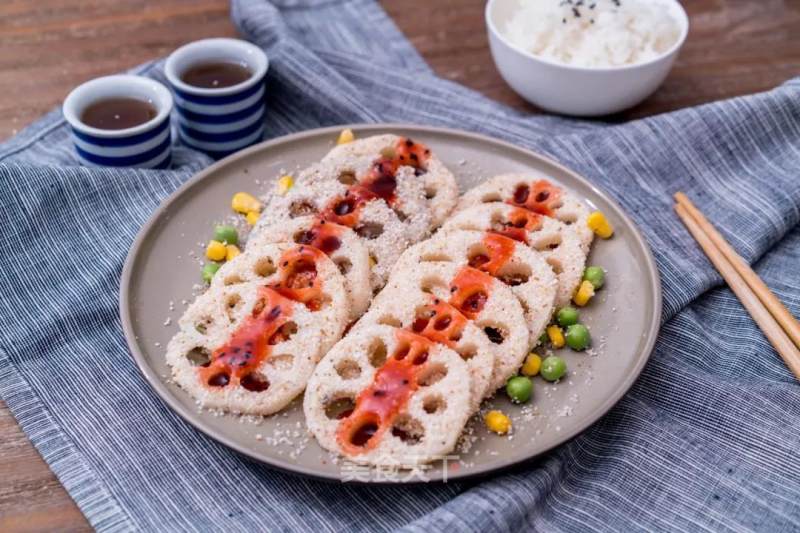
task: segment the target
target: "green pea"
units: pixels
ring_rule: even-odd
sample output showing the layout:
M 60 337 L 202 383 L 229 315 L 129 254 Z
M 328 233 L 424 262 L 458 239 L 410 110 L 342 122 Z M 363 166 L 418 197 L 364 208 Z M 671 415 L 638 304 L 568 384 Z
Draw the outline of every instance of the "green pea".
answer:
M 566 344 L 575 351 L 581 351 L 587 348 L 591 342 L 590 334 L 588 328 L 582 324 L 574 324 L 567 327 L 566 338 Z
M 228 225 L 215 225 L 213 236 L 214 240 L 228 244 L 237 245 L 238 243 L 238 233 L 235 227 Z
M 219 269 L 221 265 L 218 263 L 210 262 L 212 263 L 207 263 L 203 266 L 202 273 L 202 278 L 206 283 L 210 283 L 212 279 L 216 273 Z
M 549 356 L 543 360 L 540 370 L 540 374 L 546 381 L 556 381 L 566 374 L 567 366 L 563 358 L 556 356 Z
M 530 399 L 533 389 L 533 385 L 530 378 L 522 376 L 516 376 L 509 379 L 506 385 L 506 393 L 514 403 L 525 403 Z
M 594 266 L 590 266 L 585 269 L 583 276 L 583 280 L 589 281 L 593 286 L 597 290 L 601 288 L 604 284 L 605 278 L 605 274 L 604 270 L 600 267 Z
M 560 309 L 557 314 L 557 321 L 559 325 L 563 327 L 567 327 L 578 323 L 579 319 L 579 313 L 575 308 L 567 306 Z

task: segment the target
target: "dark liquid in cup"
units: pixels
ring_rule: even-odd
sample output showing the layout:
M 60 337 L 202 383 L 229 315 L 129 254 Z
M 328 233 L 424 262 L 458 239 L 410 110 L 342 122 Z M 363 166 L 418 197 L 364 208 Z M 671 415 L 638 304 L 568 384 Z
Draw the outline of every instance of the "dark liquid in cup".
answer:
M 190 68 L 181 76 L 181 80 L 186 84 L 201 88 L 220 88 L 233 86 L 243 82 L 250 78 L 252 74 L 248 68 L 238 63 L 228 62 L 210 62 L 196 65 Z
M 87 107 L 81 115 L 81 120 L 84 124 L 98 129 L 115 130 L 125 129 L 143 124 L 154 118 L 157 114 L 156 108 L 149 102 L 132 98 L 111 98 L 95 102 Z

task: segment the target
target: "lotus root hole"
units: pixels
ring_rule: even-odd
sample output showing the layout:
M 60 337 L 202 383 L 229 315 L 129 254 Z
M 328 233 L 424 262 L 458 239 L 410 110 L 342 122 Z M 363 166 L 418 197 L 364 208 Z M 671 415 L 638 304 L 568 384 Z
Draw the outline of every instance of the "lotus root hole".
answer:
M 387 348 L 383 340 L 378 338 L 373 341 L 369 348 L 369 352 L 368 359 L 371 365 L 375 368 L 381 368 L 386 361 L 387 357 Z
M 492 343 L 497 344 L 501 344 L 504 342 L 506 335 L 505 331 L 501 328 L 493 326 L 487 326 L 483 328 L 486 335 Z
M 214 387 L 218 387 L 222 388 L 228 385 L 230 381 L 230 375 L 224 372 L 219 373 L 215 374 L 208 379 L 208 385 Z
M 316 212 L 316 207 L 309 202 L 305 201 L 296 201 L 291 203 L 289 209 L 289 213 L 291 218 L 295 218 L 312 214 Z
M 428 253 L 424 254 L 420 257 L 420 261 L 425 262 L 444 262 L 451 261 L 451 258 L 447 255 L 443 253 Z
M 413 418 L 407 414 L 404 413 L 396 417 L 391 432 L 393 436 L 399 439 L 406 444 L 411 445 L 419 443 L 425 435 L 424 428 L 420 421 Z
M 368 240 L 373 240 L 377 238 L 383 234 L 384 229 L 382 224 L 375 222 L 364 222 L 354 228 L 355 233 L 361 237 Z
M 365 420 L 353 430 L 350 436 L 350 443 L 355 446 L 360 447 L 364 447 L 372 438 L 378 430 L 377 417 L 373 417 L 367 416 Z
M 444 398 L 440 395 L 436 394 L 437 395 L 428 395 L 423 401 L 423 408 L 426 413 L 430 414 L 434 414 L 446 410 L 446 402 Z
M 204 317 L 195 324 L 195 329 L 198 333 L 205 334 L 210 326 L 213 324 L 213 319 L 210 317 Z
M 553 257 L 549 257 L 546 261 L 551 267 L 556 275 L 560 275 L 564 271 L 562 263 L 557 259 Z
M 402 322 L 394 316 L 388 315 L 384 315 L 379 318 L 378 324 L 385 325 L 398 328 L 402 328 Z
M 410 350 L 410 345 L 406 342 L 401 342 L 398 346 L 394 354 L 394 358 L 397 360 L 403 360 L 409 354 Z
M 448 372 L 446 366 L 441 363 L 430 363 L 422 369 L 417 379 L 418 385 L 424 387 L 430 386 L 438 382 L 446 376 Z
M 284 371 L 291 369 L 293 365 L 294 361 L 294 356 L 290 354 L 280 354 L 278 355 L 270 355 L 267 361 L 269 365 L 279 370 Z
M 198 366 L 205 367 L 209 366 L 211 359 L 211 353 L 208 349 L 201 347 L 195 347 L 187 352 L 186 357 L 189 362 L 194 366 Z
M 230 286 L 238 284 L 243 283 L 244 280 L 239 275 L 235 274 L 228 276 L 224 279 L 223 284 L 226 286 Z
M 345 185 L 352 185 L 356 183 L 356 173 L 352 170 L 348 169 L 340 172 L 338 178 L 339 182 Z
M 340 361 L 335 365 L 335 369 L 338 375 L 343 379 L 348 380 L 358 378 L 361 374 L 361 368 L 356 361 L 348 358 Z
M 298 329 L 297 323 L 293 321 L 288 321 L 281 326 L 270 338 L 268 341 L 268 344 L 275 345 L 289 340 L 293 335 L 297 333 Z
M 276 272 L 276 269 L 273 262 L 271 258 L 265 257 L 260 259 L 255 263 L 254 268 L 254 272 L 257 276 L 262 277 L 266 277 L 270 276 Z
M 567 225 L 571 225 L 577 221 L 577 216 L 573 213 L 557 213 L 557 219 L 563 223 Z
M 463 360 L 468 361 L 477 355 L 477 349 L 474 345 L 470 344 L 469 345 L 458 347 L 457 351 Z
M 338 258 L 334 261 L 337 266 L 339 270 L 342 275 L 347 275 L 350 271 L 352 267 L 352 264 L 350 260 L 346 258 Z
M 250 392 L 265 392 L 269 387 L 269 382 L 265 376 L 257 372 L 253 372 L 243 377 L 240 381 L 241 386 Z
M 504 268 L 502 272 L 498 273 L 498 279 L 509 286 L 517 286 L 528 282 L 531 276 L 531 271 L 527 266 L 521 265 L 508 265 L 510 267 Z
M 326 416 L 332 420 L 340 420 L 348 417 L 353 411 L 355 407 L 355 402 L 353 397 L 347 396 L 339 397 L 326 402 L 324 407 Z

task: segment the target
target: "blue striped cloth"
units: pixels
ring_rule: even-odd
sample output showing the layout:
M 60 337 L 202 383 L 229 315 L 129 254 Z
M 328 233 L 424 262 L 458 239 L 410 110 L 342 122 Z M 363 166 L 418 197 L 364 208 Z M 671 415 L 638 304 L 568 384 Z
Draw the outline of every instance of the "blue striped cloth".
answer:
M 663 327 L 652 358 L 634 387 L 610 413 L 581 436 L 525 467 L 479 481 L 408 487 L 338 485 L 294 477 L 249 461 L 200 434 L 169 411 L 143 381 L 126 349 L 118 319 L 117 296 L 121 265 L 135 233 L 163 198 L 211 160 L 197 152 L 176 145 L 172 171 L 93 169 L 78 167 L 60 112 L 54 111 L 0 147 L 0 228 L 5 239 L 0 258 L 0 395 L 93 526 L 101 530 L 164 530 L 441 531 L 658 531 L 797 531 L 800 527 L 800 387 L 672 213 L 670 193 L 684 189 L 797 316 L 800 311 L 800 78 L 768 92 L 618 125 L 527 115 L 504 107 L 458 85 L 436 77 L 374 1 L 234 1 L 232 15 L 242 34 L 268 51 L 272 61 L 268 82 L 267 137 L 338 123 L 398 121 L 450 126 L 496 136 L 554 157 L 612 194 L 641 226 L 657 257 L 664 289 Z M 145 74 L 161 78 L 160 61 L 140 69 Z

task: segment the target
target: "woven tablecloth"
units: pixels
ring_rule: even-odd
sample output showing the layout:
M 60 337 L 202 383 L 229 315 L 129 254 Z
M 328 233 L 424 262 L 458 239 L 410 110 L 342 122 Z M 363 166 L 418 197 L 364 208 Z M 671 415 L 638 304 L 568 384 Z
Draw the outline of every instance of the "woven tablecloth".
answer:
M 530 465 L 480 481 L 412 486 L 355 486 L 320 482 L 281 473 L 240 456 L 193 429 L 165 406 L 140 375 L 122 337 L 117 301 L 122 263 L 137 231 L 164 198 L 211 161 L 203 155 L 176 144 L 172 170 L 95 169 L 78 166 L 60 110 L 53 111 L 0 147 L 0 227 L 4 241 L 0 256 L 0 396 L 92 525 L 101 530 L 304 530 L 527 531 L 742 530 L 797 531 L 800 527 L 800 387 L 672 212 L 672 192 L 685 190 L 796 315 L 800 312 L 800 79 L 792 80 L 771 91 L 618 125 L 525 114 L 495 103 L 459 85 L 437 78 L 375 1 L 233 1 L 232 17 L 243 36 L 266 49 L 271 61 L 267 89 L 266 138 L 321 126 L 360 122 L 414 122 L 477 131 L 541 152 L 567 165 L 609 192 L 640 225 L 656 256 L 664 291 L 662 328 L 653 356 L 638 381 L 620 403 L 585 433 Z M 163 80 L 161 60 L 137 70 Z

